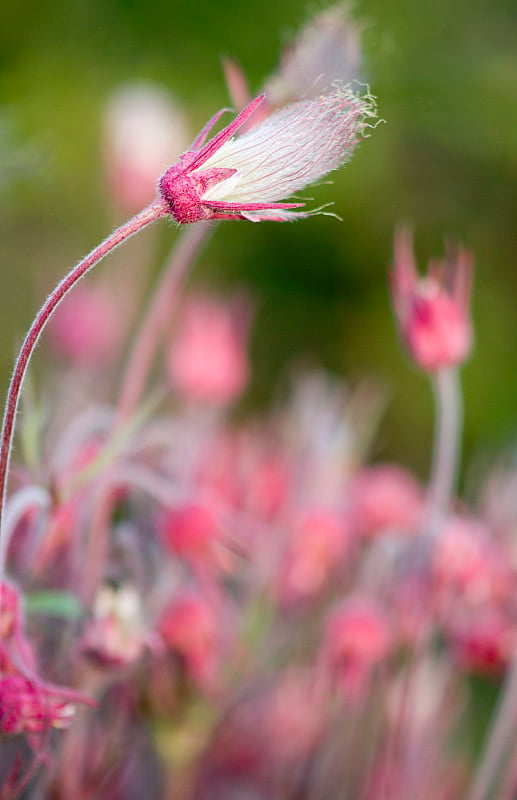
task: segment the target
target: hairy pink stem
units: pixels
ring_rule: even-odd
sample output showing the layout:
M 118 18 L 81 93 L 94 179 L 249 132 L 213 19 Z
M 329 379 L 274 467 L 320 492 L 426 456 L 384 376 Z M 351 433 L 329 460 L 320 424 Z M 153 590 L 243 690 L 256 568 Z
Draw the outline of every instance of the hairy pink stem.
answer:
M 75 284 L 93 267 L 98 263 L 111 251 L 135 233 L 152 222 L 167 214 L 167 208 L 162 200 L 158 199 L 140 213 L 121 226 L 73 268 L 47 298 L 34 320 L 27 334 L 15 364 L 7 395 L 0 444 L 0 580 L 4 571 L 5 552 L 3 530 L 3 523 L 7 489 L 7 483 L 17 409 L 25 375 L 32 355 L 41 334 L 54 311 Z
M 138 403 L 154 358 L 162 332 L 171 316 L 174 303 L 177 298 L 179 288 L 186 274 L 206 242 L 214 227 L 204 222 L 200 222 L 185 229 L 152 296 L 129 356 L 119 397 L 118 408 L 118 423 L 130 415 Z

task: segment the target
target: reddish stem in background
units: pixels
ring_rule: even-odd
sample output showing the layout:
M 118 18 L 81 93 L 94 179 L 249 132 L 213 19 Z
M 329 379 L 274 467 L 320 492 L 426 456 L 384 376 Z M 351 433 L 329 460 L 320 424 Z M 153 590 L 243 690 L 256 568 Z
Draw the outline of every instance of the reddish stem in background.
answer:
M 427 499 L 422 526 L 421 535 L 428 544 L 440 534 L 442 527 L 450 512 L 458 478 L 460 445 L 462 429 L 462 397 L 458 371 L 455 367 L 447 367 L 439 370 L 431 376 L 435 397 L 435 425 L 432 462 Z
M 15 364 L 7 395 L 0 444 L 0 580 L 4 570 L 5 549 L 2 531 L 7 489 L 7 483 L 17 409 L 24 380 L 31 357 L 42 332 L 56 308 L 76 283 L 111 251 L 127 239 L 152 222 L 167 214 L 167 209 L 162 199 L 158 199 L 129 221 L 117 229 L 72 269 L 47 298 L 34 320 L 27 334 Z
M 179 240 L 148 305 L 142 322 L 129 355 L 119 396 L 117 412 L 117 423 L 121 422 L 131 414 L 137 405 L 146 382 L 162 334 L 173 312 L 178 296 L 179 289 L 184 278 L 215 226 L 205 222 L 198 222 L 183 231 Z
M 161 339 L 177 303 L 181 285 L 214 228 L 213 224 L 198 222 L 182 231 L 179 241 L 175 246 L 148 304 L 128 357 L 117 404 L 114 428 L 115 433 L 135 410 L 141 397 Z M 107 485 L 100 489 L 93 503 L 84 571 L 84 598 L 90 601 L 102 574 L 106 553 L 108 530 L 114 497 L 113 488 L 108 480 Z

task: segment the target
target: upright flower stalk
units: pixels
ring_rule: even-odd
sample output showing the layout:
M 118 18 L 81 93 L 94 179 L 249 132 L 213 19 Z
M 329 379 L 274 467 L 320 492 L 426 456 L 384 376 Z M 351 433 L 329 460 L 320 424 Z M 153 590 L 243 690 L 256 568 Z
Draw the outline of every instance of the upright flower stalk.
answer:
M 435 425 L 432 460 L 427 502 L 422 526 L 426 536 L 433 537 L 439 532 L 449 512 L 452 499 L 455 493 L 459 467 L 459 453 L 463 424 L 462 395 L 458 371 L 455 367 L 444 367 L 431 375 L 435 401 Z
M 15 420 L 24 379 L 34 350 L 45 327 L 53 313 L 75 284 L 110 252 L 136 233 L 151 223 L 168 213 L 162 199 L 157 199 L 139 214 L 120 227 L 93 250 L 70 271 L 47 298 L 34 320 L 26 336 L 15 364 L 7 395 L 0 442 L 0 581 L 3 577 L 5 557 L 5 538 L 3 534 L 3 523 L 7 490 L 7 483 L 14 431 Z
M 468 312 L 472 266 L 472 259 L 469 253 L 461 249 L 450 250 L 443 262 L 431 262 L 427 277 L 419 278 L 414 259 L 411 234 L 402 228 L 396 232 L 391 286 L 393 303 L 403 341 L 415 364 L 429 374 L 435 395 L 436 420 L 431 471 L 426 510 L 423 517 L 422 534 L 427 540 L 435 536 L 448 515 L 457 480 L 459 447 L 462 429 L 462 408 L 458 369 L 470 352 L 472 341 L 472 330 Z

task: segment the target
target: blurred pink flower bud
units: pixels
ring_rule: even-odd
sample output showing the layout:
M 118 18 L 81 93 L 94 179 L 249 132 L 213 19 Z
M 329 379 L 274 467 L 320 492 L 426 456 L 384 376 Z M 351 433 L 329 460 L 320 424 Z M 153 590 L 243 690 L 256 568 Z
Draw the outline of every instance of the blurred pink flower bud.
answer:
M 347 161 L 360 141 L 364 138 L 369 118 L 376 116 L 373 101 L 369 96 L 360 97 L 349 90 L 336 87 L 330 94 L 292 104 L 274 113 L 239 137 L 232 138 L 264 102 L 264 96 L 256 98 L 224 129 L 204 145 L 208 133 L 223 112 L 219 112 L 205 127 L 187 152 L 165 172 L 159 183 L 160 193 L 173 218 L 183 224 L 211 219 L 263 221 L 286 221 L 309 216 L 317 211 L 301 212 L 292 210 L 305 205 L 299 202 L 278 202 L 318 180 Z
M 145 645 L 145 634 L 143 614 L 140 597 L 136 590 L 131 585 L 123 585 L 119 587 L 103 586 L 96 593 L 93 609 L 93 619 L 87 626 L 81 641 L 81 651 L 102 667 L 119 667 L 134 662 L 142 655 Z
M 195 682 L 202 686 L 210 685 L 215 677 L 219 663 L 220 635 L 219 628 L 220 622 L 216 608 L 205 597 L 198 593 L 185 591 L 174 598 L 163 611 L 159 625 L 159 631 L 166 645 L 183 660 L 187 671 Z
M 285 602 L 294 602 L 308 598 L 319 592 L 340 563 L 345 554 L 350 541 L 347 523 L 343 516 L 335 513 L 317 509 L 306 512 L 293 522 L 290 541 L 280 573 L 280 594 Z
M 463 668 L 477 673 L 498 675 L 504 672 L 510 661 L 517 645 L 517 621 L 500 609 L 483 608 L 471 613 L 456 614 L 452 613 L 446 621 L 446 634 L 451 644 L 453 652 L 457 660 Z
M 266 520 L 274 518 L 283 507 L 289 495 L 292 479 L 288 465 L 280 454 L 272 452 L 263 452 L 259 450 L 249 454 L 249 465 L 246 477 L 245 497 L 243 498 L 246 510 L 260 518 Z
M 121 340 L 123 329 L 117 305 L 104 289 L 98 286 L 81 283 L 66 299 L 51 318 L 49 325 L 49 339 L 55 351 L 61 356 L 78 365 L 95 365 L 99 363 L 105 363 L 112 358 Z
M 178 326 L 168 352 L 168 370 L 171 382 L 180 392 L 190 399 L 217 405 L 227 405 L 236 400 L 246 386 L 249 370 L 246 350 L 247 334 L 247 310 L 234 303 L 225 304 L 212 298 L 199 296 L 190 298 L 183 307 Z
M 265 431 L 259 431 L 256 435 L 247 430 L 241 435 L 234 431 L 225 430 L 203 452 L 199 473 L 201 484 L 210 492 L 214 493 L 230 507 L 238 507 L 257 518 L 263 520 L 269 520 L 276 516 L 285 504 L 288 498 L 292 480 L 288 462 Z
M 219 525 L 215 515 L 207 506 L 192 503 L 164 512 L 159 524 L 159 534 L 165 548 L 171 551 L 194 566 L 211 565 L 220 563 L 219 556 L 220 536 Z
M 515 577 L 508 558 L 483 524 L 472 518 L 453 516 L 445 525 L 440 536 L 436 541 L 434 553 L 434 572 L 438 587 L 445 596 L 445 613 L 448 613 L 447 597 L 452 594 L 461 598 L 462 602 L 478 607 L 499 602 L 510 596 L 514 589 Z
M 344 84 L 360 78 L 362 54 L 360 44 L 360 27 L 350 19 L 349 7 L 342 2 L 325 10 L 314 16 L 301 31 L 291 47 L 284 52 L 277 72 L 270 78 L 265 87 L 269 102 L 275 107 L 298 99 L 318 96 L 337 81 Z
M 123 88 L 114 94 L 106 106 L 104 124 L 104 154 L 109 181 L 114 199 L 128 213 L 134 213 L 152 201 L 155 195 L 157 176 L 188 146 L 188 136 L 185 118 L 168 93 L 153 85 L 139 84 Z
M 472 266 L 472 257 L 468 252 L 460 248 L 450 253 L 444 262 L 431 262 L 427 277 L 419 279 L 414 261 L 411 233 L 404 229 L 399 229 L 396 234 L 393 272 L 391 276 L 391 288 L 394 307 L 404 341 L 412 357 L 422 369 L 430 371 L 461 364 L 468 356 L 472 343 L 472 331 L 468 311 Z
M 393 645 L 393 635 L 387 619 L 381 608 L 369 597 L 358 596 L 347 599 L 331 612 L 326 625 L 323 649 L 324 661 L 340 688 L 351 698 L 363 692 L 367 685 L 372 671 L 389 653 Z
M 408 534 L 415 533 L 423 508 L 423 496 L 419 485 L 409 473 L 397 466 L 389 464 L 382 464 L 361 470 L 351 481 L 349 487 L 349 511 L 355 530 L 363 536 L 372 537 L 383 533 Z

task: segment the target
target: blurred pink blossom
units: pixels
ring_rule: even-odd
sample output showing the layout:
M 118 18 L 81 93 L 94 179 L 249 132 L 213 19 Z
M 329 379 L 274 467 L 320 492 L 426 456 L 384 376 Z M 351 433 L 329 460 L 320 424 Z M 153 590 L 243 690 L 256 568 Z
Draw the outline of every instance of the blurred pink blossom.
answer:
M 408 535 L 414 535 L 422 512 L 423 504 L 422 490 L 414 478 L 402 468 L 391 464 L 381 464 L 360 470 L 350 481 L 348 492 L 349 511 L 355 530 L 363 536 L 371 537 L 389 533 Z
M 279 579 L 279 589 L 282 599 L 288 603 L 310 598 L 319 592 L 337 569 L 350 546 L 350 529 L 344 515 L 320 509 L 311 509 L 299 515 L 291 524 L 289 544 L 282 563 Z
M 221 622 L 216 608 L 205 596 L 197 592 L 185 590 L 174 597 L 162 612 L 159 624 L 159 631 L 166 645 L 172 652 L 181 657 L 192 680 L 202 687 L 207 687 L 213 684 L 220 661 L 221 631 Z
M 205 403 L 224 406 L 234 402 L 243 391 L 248 381 L 249 367 L 246 349 L 247 339 L 247 310 L 238 302 L 226 304 L 207 296 L 189 297 L 182 310 L 179 321 L 168 351 L 167 363 L 170 380 L 174 387 L 187 398 Z
M 472 343 L 472 332 L 468 308 L 473 263 L 470 253 L 460 248 L 450 252 L 444 262 L 431 262 L 427 277 L 419 279 L 414 260 L 411 236 L 406 229 L 398 229 L 395 239 L 394 264 L 391 280 L 391 286 L 394 307 L 404 341 L 412 357 L 421 368 L 431 371 L 460 364 L 468 357 Z
M 209 566 L 221 564 L 220 553 L 220 527 L 216 516 L 208 504 L 204 505 L 194 503 L 190 503 L 164 512 L 159 522 L 159 535 L 166 551 L 170 551 L 194 566 Z
M 517 619 L 515 614 L 511 616 L 502 609 L 484 607 L 471 612 L 452 609 L 445 623 L 445 631 L 453 653 L 462 668 L 477 673 L 491 675 L 502 675 L 509 664 L 517 646 Z
M 482 522 L 470 517 L 455 515 L 448 520 L 435 544 L 433 559 L 435 577 L 438 587 L 444 595 L 446 613 L 451 596 L 458 598 L 464 603 L 478 607 L 482 605 L 489 607 L 510 596 L 514 589 L 515 575 L 502 549 Z

